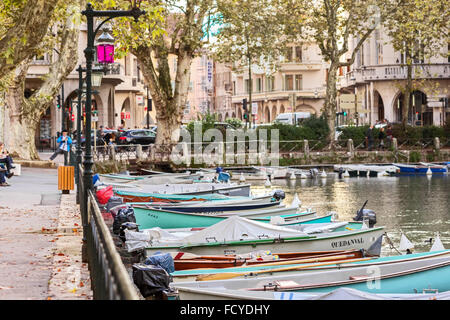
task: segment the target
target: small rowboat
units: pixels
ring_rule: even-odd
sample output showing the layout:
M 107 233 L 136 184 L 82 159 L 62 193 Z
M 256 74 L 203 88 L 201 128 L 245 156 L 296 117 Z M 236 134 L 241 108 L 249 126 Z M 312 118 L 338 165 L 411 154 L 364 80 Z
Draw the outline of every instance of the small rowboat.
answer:
M 290 220 L 293 219 L 299 219 L 312 216 L 316 212 L 310 211 L 301 212 L 297 213 L 297 208 L 276 208 L 272 210 L 246 211 L 238 211 L 234 212 L 230 211 L 223 212 L 215 211 L 208 214 L 204 213 L 187 213 L 170 210 L 163 210 L 151 207 L 137 205 L 133 205 L 134 213 L 137 223 L 141 229 L 148 229 L 156 227 L 164 229 L 191 228 L 195 228 L 208 227 L 223 221 L 231 216 L 244 216 L 250 219 L 268 223 L 270 223 L 273 216 L 279 216 L 283 219 L 289 221 L 295 221 L 298 223 L 299 220 Z M 295 211 L 290 214 L 284 214 L 286 209 Z M 331 215 L 328 220 L 331 221 Z
M 186 198 L 220 200 L 227 199 L 223 197 L 250 197 L 250 184 L 240 185 L 221 184 L 213 183 L 196 183 L 187 185 L 183 184 L 177 185 L 153 185 L 143 188 L 139 191 L 121 190 L 120 187 L 114 188 L 116 195 L 123 197 L 125 201 L 132 202 L 144 202 L 157 201 L 155 199 L 161 199 L 174 197 L 180 199 L 180 197 L 186 197 L 182 200 L 187 202 Z
M 210 205 L 202 206 L 204 205 L 192 206 L 159 206 L 158 209 L 165 210 L 169 210 L 178 212 L 183 213 L 209 213 L 219 212 L 223 214 L 230 212 L 241 212 L 258 211 L 268 209 L 274 209 L 280 206 L 280 201 L 265 202 L 261 203 L 251 201 L 247 201 L 247 203 L 233 203 L 222 205 L 219 203 L 215 205 Z
M 445 167 L 446 166 L 423 163 L 417 165 L 399 164 L 395 163 L 394 165 L 398 168 L 397 173 L 402 174 L 427 174 L 428 170 L 430 170 L 432 174 L 443 174 L 448 172 L 447 168 Z
M 201 256 L 193 254 L 181 252 L 177 252 L 171 253 L 173 257 L 176 271 L 198 269 L 222 269 L 236 267 L 245 265 L 249 266 L 291 261 L 302 259 L 325 258 L 338 260 L 342 255 L 346 255 L 350 258 L 359 258 L 363 257 L 363 252 L 360 250 L 337 251 L 311 252 L 301 252 L 279 253 L 270 253 L 270 255 L 255 257 L 250 254 L 246 255 L 222 255 Z
M 115 195 L 123 198 L 124 202 L 164 202 L 173 203 L 191 201 L 215 201 L 219 200 L 221 201 L 231 199 L 231 197 L 225 196 L 220 194 L 202 195 L 201 196 L 195 195 L 185 195 L 171 194 L 149 193 L 137 192 L 133 191 L 119 190 L 114 190 Z
M 175 251 L 189 252 L 201 255 L 217 255 L 234 250 L 236 254 L 249 252 L 257 250 L 269 250 L 275 252 L 284 252 L 303 251 L 307 252 L 316 251 L 362 249 L 372 252 L 379 252 L 384 231 L 383 227 L 366 228 L 342 231 L 317 233 L 313 235 L 291 228 L 274 225 L 237 216 L 232 216 L 209 227 L 194 233 L 176 238 L 166 238 L 157 230 L 153 230 L 145 250 L 148 257 L 158 251 L 162 252 Z
M 182 282 L 175 283 L 171 285 L 177 289 L 181 299 L 212 299 L 211 292 L 226 292 L 226 290 L 239 290 L 244 296 L 246 292 L 263 291 L 276 292 L 303 292 L 307 293 L 330 292 L 339 288 L 349 288 L 377 294 L 412 294 L 432 289 L 438 292 L 450 291 L 450 262 L 449 249 L 445 251 L 387 257 L 355 262 L 334 264 L 322 263 L 297 266 L 298 272 L 281 275 L 267 274 L 263 276 L 258 276 L 221 280 Z M 326 264 L 329 270 L 317 271 Z M 215 293 L 215 299 L 220 299 Z

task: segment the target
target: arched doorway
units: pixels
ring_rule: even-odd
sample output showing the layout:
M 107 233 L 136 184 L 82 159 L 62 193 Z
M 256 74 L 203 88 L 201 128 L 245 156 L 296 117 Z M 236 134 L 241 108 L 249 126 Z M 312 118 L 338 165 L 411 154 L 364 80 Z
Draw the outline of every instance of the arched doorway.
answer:
M 265 123 L 270 123 L 271 121 L 271 119 L 269 107 L 266 106 L 264 110 L 264 117 Z
M 285 109 L 284 105 L 281 105 L 280 108 L 280 114 L 283 113 L 285 113 Z
M 222 114 L 219 114 L 218 117 L 219 122 L 222 122 L 223 120 Z
M 238 119 L 243 120 L 242 110 L 238 105 Z
M 131 127 L 131 112 L 130 99 L 128 98 L 123 102 L 121 110 L 121 125 L 122 125 L 124 129 L 130 129 Z
M 377 112 L 377 117 L 376 117 L 378 121 L 381 121 L 385 119 L 385 115 L 384 104 L 381 96 L 378 91 L 374 91 L 374 98 L 375 104 L 374 108 Z
M 272 108 L 272 112 L 271 117 L 272 119 L 276 119 L 277 115 L 277 109 L 276 105 L 273 105 Z
M 427 107 L 427 95 L 421 91 L 416 90 L 411 93 L 410 103 L 410 107 L 408 110 L 408 115 L 407 120 L 408 124 L 413 125 L 433 125 L 433 114 L 432 109 Z M 403 93 L 400 93 L 394 102 L 394 106 L 395 122 L 402 122 L 402 117 L 403 109 L 405 106 L 405 97 Z
M 303 104 L 296 106 L 295 111 L 296 112 L 308 112 L 312 114 L 316 114 L 316 110 L 310 105 L 304 104 Z
M 40 121 L 39 119 L 39 124 L 36 129 L 35 136 L 35 145 L 39 152 L 45 149 L 50 149 L 52 146 L 52 125 L 51 110 L 50 106 L 41 116 Z

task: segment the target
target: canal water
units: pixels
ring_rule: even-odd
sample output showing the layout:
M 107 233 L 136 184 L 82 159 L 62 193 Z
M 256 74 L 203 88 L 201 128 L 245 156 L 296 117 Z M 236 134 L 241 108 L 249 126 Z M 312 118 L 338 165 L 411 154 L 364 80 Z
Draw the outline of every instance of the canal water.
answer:
M 259 195 L 279 189 L 286 193 L 285 204 L 290 204 L 296 192 L 301 202 L 301 208 L 313 208 L 319 216 L 331 211 L 337 212 L 340 221 L 351 221 L 367 199 L 368 201 L 365 208 L 375 210 L 377 217 L 376 226 L 384 226 L 387 235 L 398 249 L 402 231 L 414 245 L 414 252 L 420 252 L 429 251 L 431 247 L 430 239 L 434 239 L 438 231 L 442 242 L 446 249 L 450 249 L 450 175 L 416 176 L 386 177 L 368 178 L 362 177 L 340 178 L 336 175 L 328 173 L 327 178 L 323 178 L 288 180 L 272 180 L 272 187 L 266 187 L 260 182 L 252 182 L 252 194 Z M 381 255 L 394 255 L 399 254 L 384 241 Z

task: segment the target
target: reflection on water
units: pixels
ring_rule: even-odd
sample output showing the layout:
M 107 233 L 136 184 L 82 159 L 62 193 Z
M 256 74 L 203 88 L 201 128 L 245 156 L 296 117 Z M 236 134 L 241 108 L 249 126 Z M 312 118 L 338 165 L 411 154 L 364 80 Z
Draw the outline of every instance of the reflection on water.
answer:
M 365 201 L 369 200 L 365 208 L 374 210 L 377 215 L 377 226 L 385 226 L 385 230 L 396 247 L 398 247 L 402 230 L 415 247 L 415 252 L 428 251 L 432 244 L 425 242 L 435 237 L 435 233 L 439 231 L 441 240 L 446 248 L 450 250 L 450 176 L 442 175 L 429 177 L 425 176 L 413 176 L 366 178 L 361 177 L 340 179 L 335 175 L 330 175 L 326 178 L 304 179 L 292 181 L 288 180 L 273 180 L 270 189 L 259 183 L 252 183 L 252 194 L 263 194 L 271 190 L 282 189 L 286 194 L 285 204 L 290 204 L 296 191 L 302 203 L 302 208 L 310 207 L 316 210 L 319 215 L 323 215 L 329 211 L 336 211 L 339 215 L 339 220 L 344 221 L 352 220 Z M 382 255 L 397 254 L 394 250 L 384 243 Z

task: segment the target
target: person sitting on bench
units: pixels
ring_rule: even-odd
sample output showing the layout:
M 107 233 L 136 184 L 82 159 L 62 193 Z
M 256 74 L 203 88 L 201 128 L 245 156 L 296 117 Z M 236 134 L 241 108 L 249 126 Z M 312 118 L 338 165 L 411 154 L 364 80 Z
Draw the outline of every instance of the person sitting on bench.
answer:
M 5 173 L 7 171 L 1 164 L 0 166 L 0 186 L 10 186 L 10 184 L 6 182 Z
M 0 165 L 3 165 L 2 168 L 7 170 L 4 173 L 7 178 L 10 179 L 14 174 L 15 173 L 11 172 L 11 169 L 15 168 L 12 163 L 13 163 L 12 159 L 8 152 L 6 150 L 3 142 L 0 142 Z

